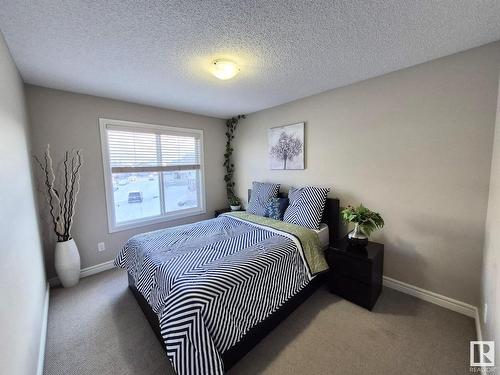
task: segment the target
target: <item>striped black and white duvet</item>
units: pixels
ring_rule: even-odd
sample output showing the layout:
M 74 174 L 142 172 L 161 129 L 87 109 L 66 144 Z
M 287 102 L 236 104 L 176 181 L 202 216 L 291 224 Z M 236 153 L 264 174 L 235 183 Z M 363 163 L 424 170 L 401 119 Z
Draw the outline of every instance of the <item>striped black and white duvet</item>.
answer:
M 170 361 L 178 374 L 220 374 L 224 372 L 221 354 L 237 343 L 248 330 L 263 320 L 309 283 L 311 277 L 301 254 L 300 243 L 288 234 L 229 216 L 220 216 L 219 218 L 138 235 L 130 239 L 116 257 L 115 265 L 127 270 L 134 279 L 136 286 L 158 316 L 162 334 Z

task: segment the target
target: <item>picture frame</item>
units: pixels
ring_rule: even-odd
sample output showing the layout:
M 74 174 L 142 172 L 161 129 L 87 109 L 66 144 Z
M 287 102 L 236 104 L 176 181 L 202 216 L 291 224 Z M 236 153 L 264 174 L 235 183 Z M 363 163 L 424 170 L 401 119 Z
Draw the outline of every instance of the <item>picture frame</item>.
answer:
M 268 151 L 269 169 L 274 170 L 301 170 L 305 169 L 304 160 L 305 149 L 304 132 L 305 123 L 302 122 L 292 124 L 283 126 L 275 127 L 268 129 Z

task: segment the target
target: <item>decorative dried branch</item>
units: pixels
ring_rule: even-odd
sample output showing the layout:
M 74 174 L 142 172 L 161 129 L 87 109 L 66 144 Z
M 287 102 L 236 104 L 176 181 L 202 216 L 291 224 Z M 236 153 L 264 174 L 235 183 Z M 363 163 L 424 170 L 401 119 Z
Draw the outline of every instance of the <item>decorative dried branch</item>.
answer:
M 70 212 L 71 214 L 68 219 L 68 232 L 70 234 L 73 223 L 75 213 L 75 209 L 77 198 L 80 188 L 80 170 L 83 163 L 81 154 L 81 150 L 77 150 L 76 153 L 77 163 L 76 167 L 73 171 L 72 178 L 72 183 L 70 191 L 71 193 L 71 201 Z
M 64 175 L 57 181 L 53 166 L 53 161 L 50 152 L 50 145 L 47 146 L 42 162 L 38 157 L 34 156 L 36 162 L 44 174 L 44 182 L 49 210 L 52 220 L 53 229 L 59 243 L 65 241 L 72 239 L 71 231 L 75 213 L 76 201 L 80 188 L 80 171 L 83 164 L 82 151 L 78 150 L 66 151 L 63 164 Z M 61 195 L 56 186 L 56 184 L 62 186 Z

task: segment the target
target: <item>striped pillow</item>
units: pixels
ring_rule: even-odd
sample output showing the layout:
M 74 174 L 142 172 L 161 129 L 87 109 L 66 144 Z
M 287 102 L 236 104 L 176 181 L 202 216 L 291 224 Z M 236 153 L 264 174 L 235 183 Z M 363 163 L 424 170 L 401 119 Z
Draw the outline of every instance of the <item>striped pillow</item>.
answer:
M 248 212 L 256 215 L 263 216 L 265 215 L 267 204 L 270 198 L 274 198 L 278 195 L 280 184 L 274 184 L 268 183 L 252 182 L 252 190 L 250 200 L 247 209 Z
M 289 198 L 289 205 L 285 212 L 283 221 L 303 226 L 312 229 L 319 229 L 319 225 L 322 217 L 329 188 L 304 187 L 302 188 L 290 188 L 288 196 Z

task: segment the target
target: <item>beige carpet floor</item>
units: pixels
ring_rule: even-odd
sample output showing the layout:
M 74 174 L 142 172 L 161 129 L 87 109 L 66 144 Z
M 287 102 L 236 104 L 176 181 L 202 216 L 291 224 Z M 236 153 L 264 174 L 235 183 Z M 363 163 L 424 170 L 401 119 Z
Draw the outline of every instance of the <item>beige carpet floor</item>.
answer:
M 335 296 L 321 288 L 229 371 L 230 375 L 243 374 L 376 374 L 393 375 L 412 374 L 468 374 L 469 340 L 475 340 L 474 323 L 472 319 L 390 289 L 385 288 L 374 309 L 370 312 Z M 126 272 L 119 270 L 113 270 L 82 279 L 78 286 L 70 289 L 54 288 L 51 292 L 44 374 L 49 375 L 96 374 L 173 374 L 169 362 L 142 312 L 127 287 Z

